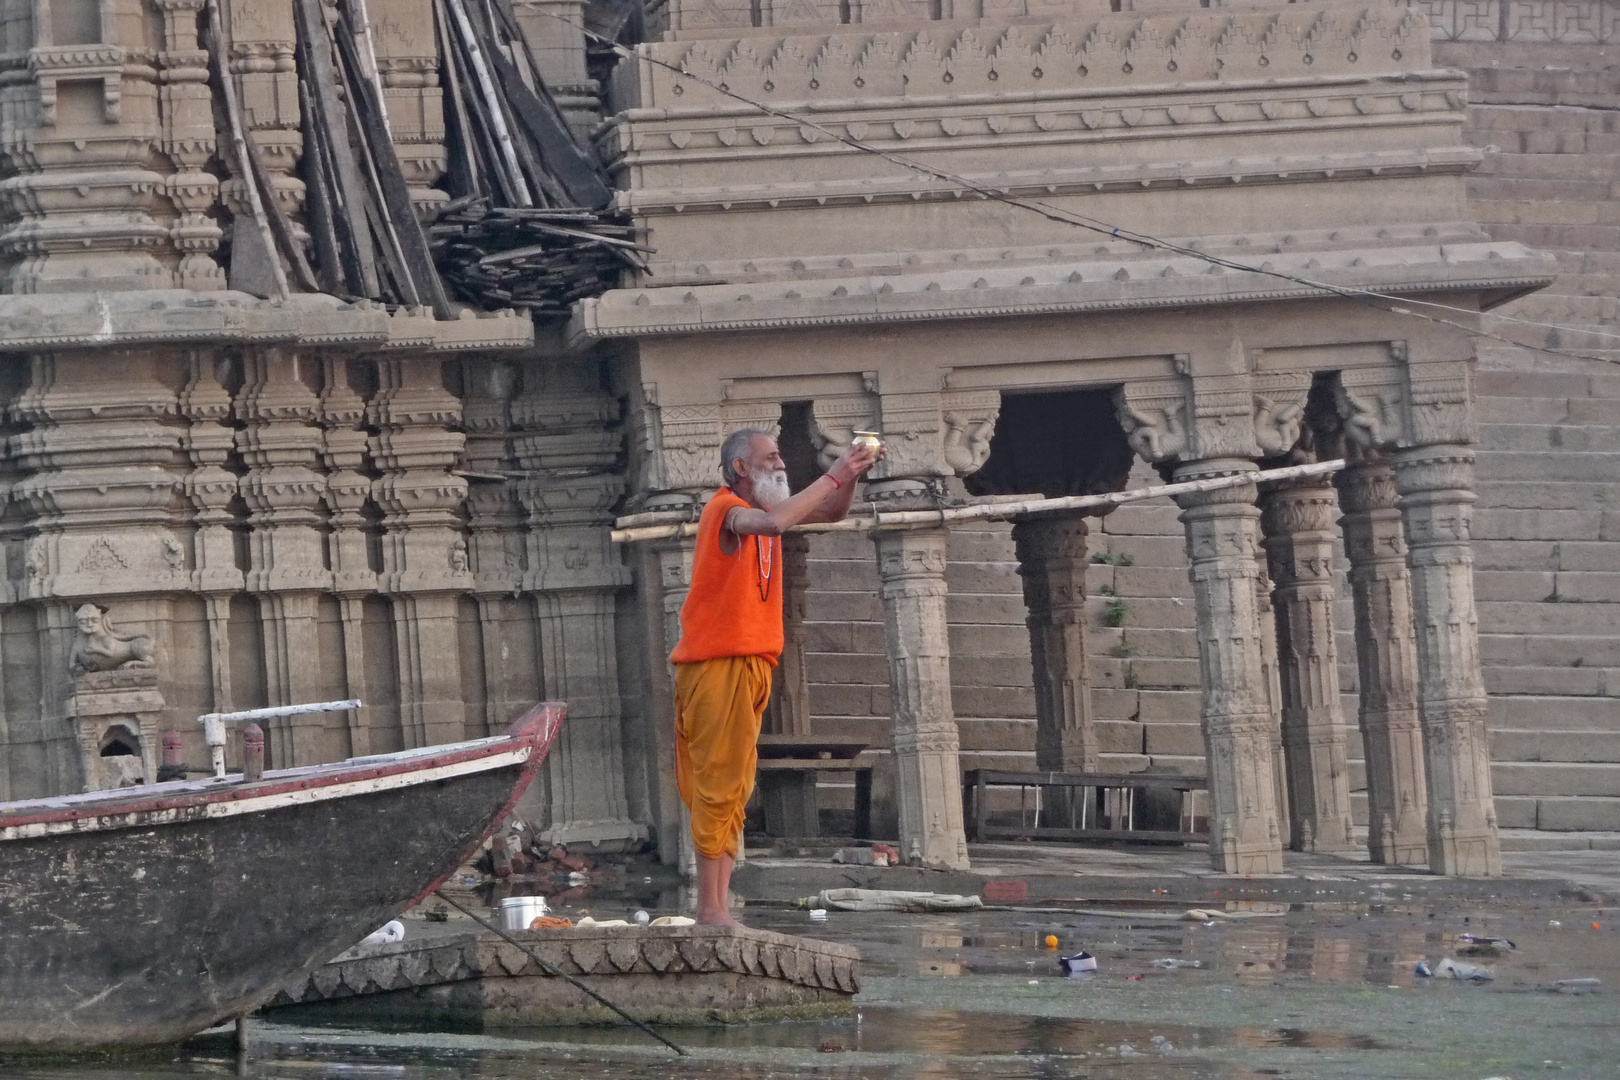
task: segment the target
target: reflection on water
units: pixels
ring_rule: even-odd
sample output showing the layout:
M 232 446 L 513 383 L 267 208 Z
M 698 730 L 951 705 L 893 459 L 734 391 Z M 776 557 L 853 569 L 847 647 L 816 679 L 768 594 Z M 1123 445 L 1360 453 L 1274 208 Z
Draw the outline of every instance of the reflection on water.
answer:
M 750 910 L 747 920 L 759 928 L 843 940 L 863 949 L 866 985 L 855 1016 L 838 1020 L 670 1030 L 692 1055 L 677 1060 L 625 1028 L 523 1030 L 478 1035 L 361 1033 L 262 1025 L 260 1054 L 245 1070 L 261 1080 L 457 1080 L 468 1076 L 497 1080 L 767 1080 L 896 1078 L 926 1080 L 1251 1080 L 1278 1075 L 1324 1080 L 1425 1076 L 1556 1075 L 1567 1078 L 1612 1076 L 1612 1033 L 1620 1023 L 1620 994 L 1576 998 L 1540 993 L 1534 987 L 1559 978 L 1594 976 L 1620 987 L 1620 935 L 1584 929 L 1600 919 L 1557 913 L 1569 930 L 1548 928 L 1548 910 L 1499 913 L 1442 911 L 1420 905 L 1294 905 L 1275 918 L 1182 920 L 1177 909 L 1144 905 L 1116 919 L 1065 912 L 990 912 L 933 916 L 839 913 L 812 927 L 801 910 Z M 189 1080 L 238 1074 L 221 1043 L 197 1043 L 180 1059 L 160 1064 L 0 1065 L 0 1080 Z M 1462 931 L 1515 938 L 1521 948 L 1490 961 L 1498 981 L 1481 987 L 1413 978 L 1416 962 L 1449 955 Z M 1064 979 L 1056 958 L 1082 949 L 1098 957 L 1100 971 L 1088 979 Z M 1160 957 L 1200 962 L 1197 968 L 1155 968 Z

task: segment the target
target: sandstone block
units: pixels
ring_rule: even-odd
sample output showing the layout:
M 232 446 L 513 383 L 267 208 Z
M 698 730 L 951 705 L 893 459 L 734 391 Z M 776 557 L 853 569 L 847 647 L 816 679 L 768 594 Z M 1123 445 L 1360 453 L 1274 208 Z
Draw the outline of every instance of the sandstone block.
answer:
M 1031 685 L 1031 670 L 1027 664 L 1014 663 L 1002 656 L 984 656 L 969 654 L 952 655 L 950 667 L 952 684 L 960 686 L 1005 687 L 1027 687 Z M 887 674 L 883 681 L 887 685 Z
M 1595 569 L 1599 567 L 1565 566 L 1560 563 L 1561 545 L 1550 541 L 1519 541 L 1508 539 L 1485 538 L 1476 533 L 1473 548 L 1476 569 L 1520 571 L 1524 570 Z
M 1620 798 L 1604 798 L 1550 797 L 1537 800 L 1537 828 L 1558 831 L 1620 831 Z
M 1096 718 L 1113 720 L 1134 719 L 1138 716 L 1140 691 L 1133 689 L 1112 689 L 1095 686 L 1095 679 L 1091 694 L 1093 714 Z
M 1495 762 L 1492 767 L 1494 790 L 1506 794 L 1546 796 L 1599 796 L 1620 798 L 1620 765 L 1608 763 Z
M 1162 505 L 1155 501 L 1122 506 L 1109 516 L 1109 534 L 1117 536 L 1180 536 L 1183 528 L 1178 519 L 1179 509 L 1167 501 Z
M 1141 688 L 1166 689 L 1180 689 L 1195 688 L 1201 685 L 1199 665 L 1196 660 L 1145 658 L 1132 658 L 1130 662 L 1137 686 Z
M 1545 636 L 1533 634 L 1527 637 L 1525 648 L 1526 659 L 1530 664 L 1567 665 L 1571 667 L 1620 667 L 1620 636 Z
M 1606 692 L 1606 670 L 1601 668 L 1535 667 L 1492 665 L 1482 669 L 1487 693 L 1500 695 L 1537 696 L 1596 696 Z
M 1620 475 L 1620 453 L 1566 454 L 1562 453 L 1504 452 L 1481 450 L 1478 454 L 1478 469 L 1481 480 L 1588 481 L 1597 476 Z M 1577 407 L 1583 405 L 1613 405 L 1615 414 L 1620 417 L 1620 402 L 1582 402 L 1571 400 L 1571 421 L 1590 422 L 1575 416 Z
M 1205 748 L 1200 724 L 1195 723 L 1155 723 L 1145 724 L 1143 745 L 1146 753 L 1153 756 L 1168 755 L 1202 756 Z
M 1198 655 L 1196 633 L 1190 629 L 1142 629 L 1128 626 L 1124 631 L 1123 638 L 1125 645 L 1132 650 L 1134 656 L 1146 658 L 1196 659 Z
M 1008 593 L 998 594 L 982 592 L 978 593 L 949 593 L 947 601 L 948 620 L 955 624 L 973 623 L 1023 626 L 1027 613 L 1021 594 Z M 1011 585 L 1017 586 L 1016 578 Z
M 1107 568 L 1112 571 L 1112 584 L 1117 594 L 1126 598 L 1175 596 L 1184 597 L 1190 596 L 1190 585 L 1185 567 L 1153 567 L 1133 565 Z M 1093 588 L 1088 572 L 1088 588 Z M 1093 572 L 1102 567 L 1092 567 Z
M 1098 543 L 1093 543 L 1092 552 L 1129 553 L 1134 566 L 1169 567 L 1185 570 L 1186 562 L 1185 542 L 1181 536 L 1145 536 L 1115 537 L 1104 533 L 1107 539 L 1106 547 Z M 1093 542 L 1102 539 L 1094 535 Z
M 1609 540 L 1601 540 L 1594 542 L 1565 541 L 1558 544 L 1555 568 L 1560 570 L 1614 572 L 1620 567 L 1620 542 Z
M 1499 602 L 1491 604 L 1492 618 L 1525 634 L 1578 636 L 1582 635 L 1601 636 L 1620 630 L 1620 605 L 1600 602 L 1576 602 L 1564 603 L 1542 602 Z M 1587 663 L 1595 662 L 1593 658 L 1588 658 Z
M 1099 750 L 1102 754 L 1140 754 L 1144 752 L 1143 733 L 1143 725 L 1132 721 L 1098 720 L 1095 724 Z
M 1494 804 L 1500 829 L 1530 829 L 1537 828 L 1537 799 L 1518 796 L 1504 796 L 1499 794 L 1494 796 Z
M 1477 400 L 1478 413 L 1481 422 L 1487 425 L 1503 423 L 1534 423 L 1559 424 L 1569 419 L 1569 398 L 1561 396 L 1554 397 L 1526 396 L 1522 397 L 1483 397 Z
M 1599 540 L 1603 522 L 1603 512 L 1594 510 L 1530 510 L 1483 507 L 1475 512 L 1476 526 L 1482 535 L 1512 537 L 1516 539 Z
M 812 587 L 805 596 L 806 621 L 819 622 L 853 621 L 881 623 L 882 614 L 875 584 L 872 591 L 838 592 Z
M 1035 771 L 1035 759 L 1033 749 L 1027 752 L 1005 751 L 969 751 L 964 749 L 960 754 L 960 766 L 963 771 L 974 769 L 982 769 L 1006 771 Z
M 1176 775 L 1204 775 L 1207 771 L 1205 757 L 1201 753 L 1197 755 L 1150 755 L 1149 767 L 1153 772 Z
M 848 653 L 853 651 L 853 624 L 817 622 L 804 624 L 804 648 L 806 652 L 825 653 Z
M 1036 731 L 1034 720 L 1019 720 L 965 717 L 958 713 L 958 729 L 961 750 L 993 752 L 1034 752 L 1036 745 Z M 956 697 L 953 692 L 953 706 Z
M 1476 597 L 1481 604 L 1496 601 L 1540 601 L 1555 590 L 1557 575 L 1549 571 L 1522 571 L 1478 570 L 1475 574 Z
M 959 717 L 1003 717 L 1015 719 L 1033 719 L 1035 715 L 1034 690 L 1029 686 L 995 686 L 965 685 L 957 683 L 952 686 L 952 708 Z
M 1106 773 L 1129 773 L 1140 772 L 1148 768 L 1152 761 L 1144 754 L 1108 753 L 1099 755 L 1099 768 Z
M 1489 720 L 1491 728 L 1550 731 L 1607 731 L 1620 732 L 1620 697 L 1565 697 L 1543 696 L 1539 697 L 1491 697 Z
M 1530 481 L 1493 481 L 1478 485 L 1482 505 L 1500 508 L 1543 510 L 1609 510 L 1620 508 L 1620 493 L 1616 484 L 1594 480 L 1590 482 L 1541 483 Z M 1616 449 L 1620 449 L 1620 431 L 1605 432 L 1593 429 L 1555 427 L 1538 430 L 1573 431 L 1583 437 L 1602 434 L 1614 436 Z M 1475 535 L 1480 535 L 1476 523 Z
M 1524 635 L 1513 632 L 1504 633 L 1499 631 L 1512 629 L 1482 622 L 1479 640 L 1481 660 L 1484 665 L 1525 665 L 1527 655 L 1527 648 Z
M 1620 424 L 1620 398 L 1614 397 L 1596 398 L 1572 398 L 1569 403 L 1568 420 L 1573 423 L 1614 425 Z M 1613 340 L 1595 346 L 1599 348 L 1613 348 Z M 1612 471 L 1607 473 L 1600 473 L 1595 475 L 1613 475 Z M 1594 461 L 1593 465 L 1601 464 Z
M 1202 695 L 1201 690 L 1141 690 L 1139 694 L 1139 718 L 1145 723 L 1157 725 L 1190 723 L 1197 726 Z
M 1191 630 L 1194 625 L 1195 607 L 1190 595 L 1185 599 L 1178 597 L 1139 597 L 1126 599 L 1123 625 L 1130 628 L 1154 630 Z
M 1088 666 L 1093 690 L 1125 690 L 1125 676 L 1129 661 L 1111 656 L 1091 655 L 1088 659 Z
M 1484 399 L 1563 398 L 1587 394 L 1589 388 L 1588 377 L 1582 373 L 1514 370 L 1491 370 L 1478 372 L 1474 388 L 1484 404 Z M 1508 423 L 1521 422 L 1512 419 L 1510 413 L 1504 418 Z M 1499 408 L 1503 403 L 1492 400 L 1488 403 Z
M 887 663 L 882 657 L 865 654 L 843 654 L 817 653 L 807 657 L 807 665 L 812 682 L 821 682 L 849 685 L 853 684 L 886 685 L 888 681 Z
M 1013 666 L 1028 666 L 1030 649 L 1028 631 L 1023 625 L 987 624 L 957 624 L 949 626 L 949 643 L 953 655 L 1005 656 Z

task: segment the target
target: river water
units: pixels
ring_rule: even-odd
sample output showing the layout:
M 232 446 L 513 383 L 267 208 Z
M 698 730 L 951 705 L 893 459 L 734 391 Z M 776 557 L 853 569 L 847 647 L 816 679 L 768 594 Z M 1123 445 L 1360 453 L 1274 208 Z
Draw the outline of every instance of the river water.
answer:
M 1343 1080 L 1560 1077 L 1613 1080 L 1620 1068 L 1620 911 L 1589 904 L 1498 903 L 1438 906 L 1392 894 L 1365 902 L 1276 906 L 1281 915 L 1205 922 L 1178 920 L 1179 908 L 1132 907 L 1121 918 L 1075 912 L 997 911 L 948 916 L 834 913 L 827 923 L 810 924 L 799 910 L 749 910 L 751 926 L 854 943 L 866 957 L 855 1015 L 837 1020 L 665 1029 L 689 1054 L 680 1058 L 628 1028 L 518 1030 L 485 1035 L 362 1031 L 258 1023 L 251 1056 L 237 1061 L 223 1036 L 201 1039 L 169 1059 L 104 1063 L 0 1065 L 3 1080 L 174 1080 L 245 1075 L 271 1080 L 448 1080 L 467 1076 L 503 1080 L 739 1080 L 888 1077 L 926 1080 L 1061 1080 L 1067 1078 L 1256 1080 L 1274 1077 Z M 1493 969 L 1496 979 L 1479 985 L 1417 976 L 1416 965 L 1453 955 L 1460 932 L 1510 937 L 1519 947 L 1498 956 L 1466 958 Z M 1055 957 L 1082 949 L 1096 955 L 1100 969 L 1088 978 L 1063 977 Z M 1558 979 L 1601 978 L 1602 992 L 1576 995 L 1549 990 Z M 1156 968 L 1164 958 L 1199 964 Z

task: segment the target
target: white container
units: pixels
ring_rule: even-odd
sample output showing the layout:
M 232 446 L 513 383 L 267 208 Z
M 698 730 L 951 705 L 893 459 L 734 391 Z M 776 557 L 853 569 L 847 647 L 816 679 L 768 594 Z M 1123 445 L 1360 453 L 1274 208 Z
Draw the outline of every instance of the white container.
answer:
M 516 896 L 502 899 L 499 904 L 502 928 L 509 931 L 527 930 L 534 919 L 546 915 L 548 910 L 545 898 L 540 896 Z

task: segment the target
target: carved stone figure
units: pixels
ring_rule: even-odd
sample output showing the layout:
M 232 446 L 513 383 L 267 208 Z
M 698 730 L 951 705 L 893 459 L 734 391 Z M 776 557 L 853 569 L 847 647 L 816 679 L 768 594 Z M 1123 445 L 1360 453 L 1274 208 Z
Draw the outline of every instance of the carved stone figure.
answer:
M 146 634 L 121 634 L 110 626 L 102 609 L 88 602 L 74 611 L 78 634 L 70 653 L 69 664 L 70 673 L 76 677 L 87 672 L 156 667 L 152 639 Z

